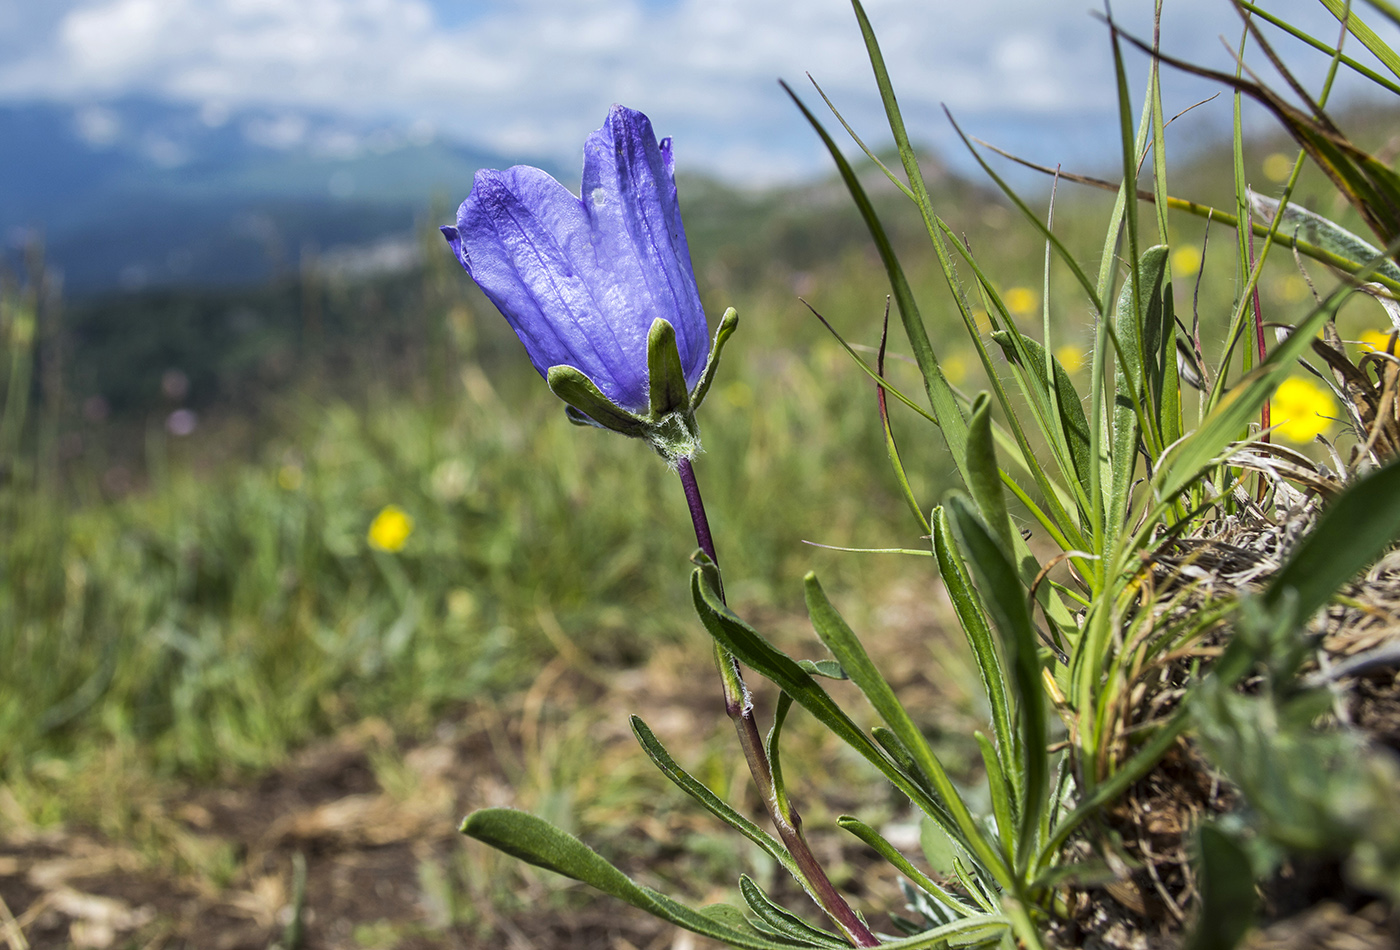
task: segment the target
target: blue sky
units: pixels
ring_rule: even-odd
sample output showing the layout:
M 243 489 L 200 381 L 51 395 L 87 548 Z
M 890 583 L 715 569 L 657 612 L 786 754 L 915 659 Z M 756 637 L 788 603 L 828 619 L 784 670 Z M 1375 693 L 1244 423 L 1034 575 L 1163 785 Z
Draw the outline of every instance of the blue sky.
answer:
M 812 96 L 803 73 L 810 72 L 870 139 L 880 142 L 883 121 L 848 0 L 49 0 L 0 0 L 0 101 L 59 100 L 82 107 L 133 94 L 197 105 L 213 122 L 249 108 L 284 115 L 293 138 L 301 112 L 331 113 L 479 143 L 510 155 L 549 157 L 568 168 L 612 101 L 647 111 L 660 134 L 674 135 L 681 165 L 755 183 L 800 178 L 827 168 L 820 148 L 775 83 L 780 76 Z M 946 103 L 970 131 L 1048 162 L 1083 167 L 1113 144 L 1113 83 L 1105 31 L 1085 0 L 867 0 L 910 124 L 919 139 L 953 149 L 939 104 Z M 1162 43 L 1169 51 L 1228 70 L 1232 64 L 1218 36 L 1238 37 L 1239 22 L 1226 0 L 1167 0 Z M 1265 0 L 1265 5 L 1335 38 L 1336 26 L 1314 0 Z M 1114 14 L 1138 34 L 1150 32 L 1149 0 L 1119 0 Z M 1172 78 L 1166 107 L 1181 110 L 1205 94 L 1202 86 Z M 1230 108 L 1224 99 L 1197 112 L 1195 127 L 1227 128 Z M 1324 64 L 1319 56 L 1299 55 L 1304 75 L 1316 81 Z M 1134 56 L 1136 94 L 1140 94 L 1144 60 Z

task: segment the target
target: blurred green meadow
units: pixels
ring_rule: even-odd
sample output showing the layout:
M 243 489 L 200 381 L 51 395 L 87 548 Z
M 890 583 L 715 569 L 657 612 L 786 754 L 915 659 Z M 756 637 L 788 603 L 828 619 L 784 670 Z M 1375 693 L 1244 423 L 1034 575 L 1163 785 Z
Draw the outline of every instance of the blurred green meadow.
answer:
M 0 454 L 0 831 L 82 826 L 115 841 L 143 838 L 147 853 L 220 886 L 248 887 L 235 854 L 169 857 L 171 834 L 141 810 L 168 791 L 244 785 L 297 762 L 298 751 L 378 723 L 409 747 L 487 706 L 518 711 L 553 660 L 608 681 L 666 654 L 680 670 L 705 669 L 710 648 L 690 609 L 687 576 L 693 537 L 675 478 L 641 444 L 570 425 L 504 322 L 464 275 L 431 227 L 451 214 L 445 208 L 425 221 L 421 265 L 378 278 L 335 273 L 312 257 L 268 287 L 226 290 L 183 289 L 68 302 L 45 283 L 42 262 L 6 277 L 0 339 L 4 341 Z M 696 466 L 738 612 L 801 617 L 801 576 L 815 569 L 848 616 L 877 642 L 891 591 L 911 591 L 925 635 L 943 614 L 932 566 L 921 558 L 836 552 L 803 544 L 922 548 L 887 462 L 872 385 L 798 298 L 806 300 L 856 346 L 877 346 L 888 283 L 845 191 L 834 179 L 784 191 L 746 193 L 692 178 L 679 186 L 701 291 L 712 318 L 733 305 L 742 321 L 701 419 L 706 447 Z M 946 174 L 937 181 L 940 210 L 972 247 L 1029 335 L 1040 336 L 1042 246 L 993 192 Z M 868 176 L 883 216 L 894 232 L 950 381 L 976 392 L 975 366 L 916 215 L 877 175 Z M 1112 196 L 1061 183 L 1055 231 L 1092 260 Z M 1088 313 L 1067 278 L 1049 286 L 1057 352 L 1072 372 L 1091 344 Z M 1274 254 L 1265 318 L 1292 323 L 1313 304 L 1307 284 L 1284 254 Z M 953 471 L 941 445 L 907 439 L 901 445 L 917 498 L 938 502 Z M 1185 216 L 1172 222 L 1202 254 L 1172 262 L 1178 275 L 1232 266 L 1232 237 Z M 1172 192 L 1225 206 L 1229 169 L 1206 152 L 1174 180 Z M 1204 281 L 1197 298 L 1183 279 L 1179 313 L 1200 313 L 1204 335 L 1220 334 L 1231 307 L 1229 280 Z M 586 751 L 588 728 L 616 728 L 633 709 L 605 689 L 587 694 L 580 733 L 562 722 L 555 733 Z M 633 822 L 628 796 L 657 796 L 660 784 L 639 778 L 630 792 L 619 778 L 594 822 Z M 906 654 L 904 675 L 958 661 L 932 654 L 957 648 L 929 635 L 926 649 Z M 929 722 L 961 714 L 958 684 L 945 681 L 930 693 Z M 557 744 L 552 767 L 577 770 L 553 787 L 580 786 L 579 773 L 619 768 L 617 757 L 568 763 Z M 1266 182 L 1277 172 L 1277 141 L 1250 147 L 1251 174 Z M 717 713 L 718 685 L 703 676 L 670 683 Z M 1341 315 L 1345 336 L 1380 326 L 1383 315 L 1355 304 Z M 893 384 L 913 391 L 919 376 L 895 354 Z M 168 421 L 181 408 L 199 421 L 189 435 L 174 435 Z M 394 926 L 355 937 L 363 945 L 396 945 Z M 730 875 L 696 870 L 691 886 Z M 636 777 L 646 764 L 636 757 L 619 775 Z M 1043 211 L 1049 186 L 1030 191 Z M 397 772 L 380 761 L 379 785 Z M 459 907 L 443 927 L 472 915 Z

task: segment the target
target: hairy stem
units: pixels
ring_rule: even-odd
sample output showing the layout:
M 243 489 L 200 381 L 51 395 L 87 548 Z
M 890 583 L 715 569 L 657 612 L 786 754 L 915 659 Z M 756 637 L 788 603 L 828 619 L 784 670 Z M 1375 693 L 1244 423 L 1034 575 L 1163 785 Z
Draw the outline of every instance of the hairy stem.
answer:
M 734 725 L 750 771 L 780 838 L 801 871 L 803 886 L 854 947 L 875 947 L 880 943 L 836 889 L 811 851 L 802 832 L 800 815 L 790 801 L 784 803 L 778 796 L 765 747 L 754 716 L 752 701 L 735 657 L 716 643 L 716 655 L 724 688 L 725 710 Z M 690 460 L 680 458 L 677 467 L 693 522 L 698 545 L 717 567 L 718 561 L 708 521 Z

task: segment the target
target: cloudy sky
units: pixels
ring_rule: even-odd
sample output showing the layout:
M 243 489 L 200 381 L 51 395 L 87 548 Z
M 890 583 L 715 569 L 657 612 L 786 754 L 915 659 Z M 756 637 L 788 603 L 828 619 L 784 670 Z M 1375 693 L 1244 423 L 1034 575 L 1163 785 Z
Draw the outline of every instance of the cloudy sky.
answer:
M 0 0 L 0 101 L 57 100 L 86 105 L 135 94 L 189 103 L 214 121 L 249 107 L 284 115 L 294 133 L 298 114 L 313 112 L 380 121 L 482 144 L 509 155 L 547 156 L 569 167 L 612 101 L 648 111 L 660 133 L 674 135 L 681 164 L 752 182 L 788 179 L 825 169 L 820 149 L 775 82 L 784 77 L 813 99 L 803 74 L 810 72 L 867 135 L 878 141 L 883 119 L 848 0 L 74 0 Z M 971 131 L 1045 160 L 1076 164 L 1112 140 L 1113 83 L 1105 28 L 1090 15 L 1091 0 L 866 0 L 911 125 L 920 139 L 952 148 L 939 103 L 946 103 Z M 1231 66 L 1218 36 L 1238 37 L 1239 23 L 1226 0 L 1166 0 L 1163 48 L 1223 69 Z M 1314 0 L 1264 0 L 1266 6 L 1334 38 L 1337 27 Z M 1119 0 L 1114 12 L 1133 32 L 1150 33 L 1149 0 Z M 1181 110 L 1201 96 L 1203 87 L 1173 80 L 1167 107 Z M 1224 99 L 1201 111 L 1205 123 L 1226 127 L 1229 107 Z M 1140 95 L 1143 60 L 1134 55 L 1136 95 Z

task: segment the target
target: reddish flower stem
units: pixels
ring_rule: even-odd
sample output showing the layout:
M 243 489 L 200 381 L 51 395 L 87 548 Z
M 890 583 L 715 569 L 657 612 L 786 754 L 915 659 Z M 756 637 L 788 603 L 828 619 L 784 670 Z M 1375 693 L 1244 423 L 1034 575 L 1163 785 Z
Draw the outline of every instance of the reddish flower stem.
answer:
M 734 725 L 750 771 L 780 838 L 805 878 L 804 884 L 811 896 L 855 947 L 875 947 L 880 943 L 836 889 L 811 851 L 802 831 L 800 816 L 790 800 L 785 810 L 777 797 L 771 768 L 753 712 L 753 706 L 735 657 L 716 643 L 716 655 L 720 664 L 726 712 Z M 689 458 L 680 458 L 677 466 L 700 549 L 718 566 L 718 560 L 699 488 Z
M 1260 296 L 1257 281 L 1252 292 L 1252 302 L 1254 313 L 1254 325 L 1258 360 L 1261 365 L 1267 356 Z M 1270 400 L 1265 400 L 1261 410 L 1262 441 L 1266 443 L 1270 442 L 1271 409 Z M 1251 270 L 1254 266 L 1254 236 L 1251 228 L 1248 232 L 1249 263 Z

